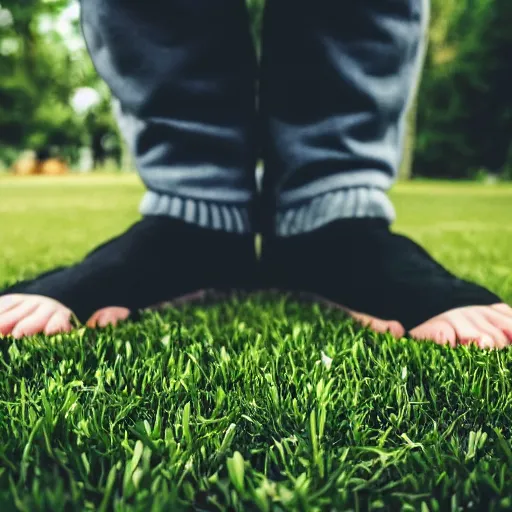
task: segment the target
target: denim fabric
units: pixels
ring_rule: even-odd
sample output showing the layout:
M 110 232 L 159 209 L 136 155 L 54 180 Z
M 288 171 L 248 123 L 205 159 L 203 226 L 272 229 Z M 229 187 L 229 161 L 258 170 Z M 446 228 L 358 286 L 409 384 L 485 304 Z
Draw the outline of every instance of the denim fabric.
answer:
M 265 22 L 261 88 L 262 114 L 266 168 L 264 182 L 265 205 L 262 213 L 271 212 L 269 222 L 276 223 L 277 234 L 284 236 L 311 230 L 337 219 L 349 217 L 384 217 L 393 221 L 394 209 L 385 192 L 395 182 L 402 157 L 406 111 L 417 85 L 425 52 L 429 3 L 423 0 L 268 0 Z
M 402 153 L 405 113 L 420 74 L 428 17 L 428 0 L 267 0 L 263 39 L 263 56 L 259 76 L 244 0 L 81 0 L 83 33 L 97 70 L 110 87 L 117 101 L 120 127 L 135 157 L 140 175 L 148 190 L 140 207 L 144 215 L 170 215 L 199 225 L 233 232 L 274 231 L 281 237 L 310 231 L 338 218 L 374 216 L 392 220 L 395 212 L 386 192 L 396 179 Z M 259 155 L 265 160 L 262 198 L 256 192 L 254 166 Z
M 166 214 L 210 227 L 237 232 L 250 232 L 250 212 L 255 199 L 255 89 L 257 74 L 256 57 L 250 33 L 247 10 L 241 0 L 81 0 L 83 34 L 96 69 L 110 87 L 117 101 L 120 129 L 134 154 L 139 173 L 148 191 L 141 204 L 143 214 Z

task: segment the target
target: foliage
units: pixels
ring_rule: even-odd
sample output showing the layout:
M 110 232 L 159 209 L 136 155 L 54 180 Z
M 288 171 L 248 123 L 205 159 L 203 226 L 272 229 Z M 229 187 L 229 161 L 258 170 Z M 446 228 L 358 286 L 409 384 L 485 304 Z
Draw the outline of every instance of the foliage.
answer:
M 142 323 L 98 332 L 83 329 L 70 335 L 3 342 L 0 351 L 0 362 L 7 370 L 0 379 L 1 449 L 0 503 L 3 510 L 217 510 L 414 510 L 435 511 L 471 509 L 493 511 L 510 510 L 512 447 L 508 418 L 512 412 L 511 352 L 486 353 L 465 347 L 455 350 L 357 331 L 340 313 L 260 295 L 249 300 L 233 300 L 211 307 L 196 307 L 145 315 Z
M 455 350 L 358 331 L 341 313 L 274 295 L 260 295 L 251 298 L 145 314 L 142 322 L 99 331 L 78 330 L 69 335 L 0 341 L 0 510 L 40 511 L 89 510 L 184 510 L 189 503 L 203 510 L 337 510 L 425 510 L 510 510 L 512 451 L 510 420 L 512 409 L 511 351 L 488 353 L 465 347 Z M 134 218 L 142 187 L 133 175 L 112 177 L 96 175 L 46 179 L 41 193 L 41 179 L 27 180 L 0 177 L 0 205 L 2 209 L 0 283 L 34 274 L 53 265 L 71 263 L 94 245 L 125 228 Z M 512 198 L 512 187 L 465 184 L 408 183 L 397 186 L 392 196 L 399 212 L 399 229 L 417 237 L 459 276 L 478 280 L 512 302 L 512 240 L 502 234 Z
M 475 169 L 486 168 L 494 172 L 502 172 L 509 164 L 512 145 L 512 104 L 508 85 L 512 71 L 512 36 L 509 28 L 512 21 L 512 4 L 506 0 L 433 0 L 429 50 L 420 94 L 418 120 L 418 132 L 416 156 L 416 172 L 422 175 L 435 176 L 462 177 L 470 175 Z
M 101 109 L 96 109 L 93 122 L 84 123 L 84 119 L 72 109 L 70 102 L 73 94 L 79 86 L 92 86 L 102 93 L 102 106 L 109 103 L 108 89 L 101 85 L 84 47 L 70 51 L 62 35 L 55 30 L 41 30 L 44 22 L 55 20 L 69 4 L 68 0 L 55 0 L 43 2 L 39 0 L 10 0 L 1 2 L 1 7 L 11 13 L 12 23 L 0 29 L 0 73 L 2 80 L 0 91 L 0 159 L 13 160 L 10 148 L 42 150 L 53 147 L 58 148 L 60 154 L 76 159 L 78 148 L 91 143 L 91 134 L 106 123 L 109 130 L 116 133 L 113 120 L 109 110 L 107 118 L 101 115 Z M 74 32 L 79 33 L 78 22 Z
M 414 170 L 416 176 L 465 178 L 474 176 L 480 168 L 508 177 L 512 166 L 512 101 L 509 84 L 512 73 L 512 31 L 512 3 L 508 0 L 431 0 L 432 12 L 429 38 L 430 43 L 417 105 L 417 131 L 413 130 L 416 116 L 411 114 L 408 147 L 412 148 L 416 136 Z M 0 88 L 0 159 L 9 164 L 19 151 L 27 148 L 38 149 L 55 146 L 74 161 L 77 157 L 78 148 L 85 145 L 98 149 L 103 136 L 110 136 L 117 156 L 120 152 L 120 141 L 111 112 L 109 91 L 97 76 L 84 47 L 70 50 L 68 43 L 58 31 L 41 31 L 41 20 L 56 19 L 68 5 L 69 0 L 1 0 L 0 8 L 10 12 L 14 22 L 10 25 L 0 23 L 0 74 L 2 81 Z M 77 87 L 91 86 L 100 92 L 102 100 L 85 118 L 72 110 L 70 100 Z M 246 0 L 257 48 L 260 42 L 263 19 L 264 0 Z M 405 167 L 409 168 L 413 155 L 407 154 Z M 79 34 L 78 22 L 74 30 Z

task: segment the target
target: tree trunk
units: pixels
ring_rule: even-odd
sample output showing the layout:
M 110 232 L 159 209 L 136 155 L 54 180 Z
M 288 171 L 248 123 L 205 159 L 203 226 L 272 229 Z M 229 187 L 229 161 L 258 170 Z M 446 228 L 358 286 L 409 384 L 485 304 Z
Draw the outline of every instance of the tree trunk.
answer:
M 414 155 L 416 136 L 416 125 L 418 105 L 417 95 L 407 114 L 406 123 L 406 129 L 401 166 L 399 170 L 399 180 L 408 180 L 412 178 Z

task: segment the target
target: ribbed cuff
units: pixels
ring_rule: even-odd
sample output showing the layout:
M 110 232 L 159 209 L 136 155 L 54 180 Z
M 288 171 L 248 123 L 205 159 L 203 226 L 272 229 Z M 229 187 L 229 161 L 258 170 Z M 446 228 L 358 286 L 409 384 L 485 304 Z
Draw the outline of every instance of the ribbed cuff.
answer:
M 276 220 L 276 232 L 278 236 L 285 237 L 313 231 L 333 221 L 341 219 L 370 217 L 375 218 L 383 218 L 392 222 L 395 218 L 395 210 L 386 192 L 378 188 L 359 187 L 355 188 L 342 189 L 317 196 L 309 201 L 291 206 L 279 206 Z
M 217 203 L 162 194 L 152 191 L 147 191 L 143 198 L 139 210 L 142 215 L 165 215 L 207 228 L 233 233 L 244 234 L 252 233 L 249 213 L 247 205 Z

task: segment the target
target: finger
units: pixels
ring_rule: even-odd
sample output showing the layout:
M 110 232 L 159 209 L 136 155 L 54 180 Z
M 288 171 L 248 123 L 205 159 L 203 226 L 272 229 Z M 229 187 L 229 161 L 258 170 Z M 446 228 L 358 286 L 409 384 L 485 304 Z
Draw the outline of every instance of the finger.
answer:
M 20 338 L 24 336 L 29 336 L 43 332 L 48 321 L 56 311 L 56 305 L 52 303 L 43 303 L 30 314 L 18 322 L 12 330 L 12 336 L 16 338 Z
M 495 310 L 501 313 L 510 318 L 512 318 L 512 307 L 506 304 L 502 303 L 503 304 L 496 304 L 492 306 L 491 307 Z
M 486 333 L 481 331 L 470 322 L 462 313 L 460 309 L 453 310 L 445 314 L 445 317 L 455 330 L 458 339 L 461 344 L 466 345 L 473 343 L 477 344 L 481 349 L 495 348 L 495 343 L 491 337 L 491 336 Z
M 44 333 L 49 336 L 57 334 L 71 331 L 72 327 L 70 319 L 71 315 L 71 311 L 66 309 L 61 309 L 53 314 L 45 326 Z
M 359 323 L 363 326 L 369 328 L 378 333 L 391 333 L 394 337 L 399 338 L 405 336 L 405 328 L 397 321 L 392 320 L 390 321 L 381 319 L 349 310 L 344 310 L 347 312 Z
M 482 314 L 496 327 L 502 331 L 508 338 L 512 342 L 512 318 L 501 312 L 495 309 L 487 307 L 483 307 L 481 310 Z
M 39 303 L 34 300 L 27 300 L 25 297 L 25 300 L 14 308 L 1 315 L 0 316 L 0 334 L 10 334 L 13 327 L 21 320 L 25 317 L 29 315 L 38 307 Z
M 87 325 L 92 328 L 100 327 L 102 328 L 108 325 L 112 325 L 116 326 L 119 322 L 125 320 L 129 317 L 131 313 L 129 309 L 121 307 L 108 307 L 100 310 L 93 314 L 91 318 L 88 320 Z
M 98 326 L 103 328 L 109 325 L 115 326 L 121 321 L 125 320 L 129 317 L 130 313 L 129 309 L 123 308 L 108 308 L 108 310 L 104 312 L 98 322 Z
M 8 295 L 0 297 L 0 315 L 8 311 L 18 305 L 23 301 L 24 297 L 21 295 Z
M 388 324 L 389 331 L 394 337 L 399 338 L 403 337 L 405 334 L 405 329 L 401 324 L 400 322 L 396 321 L 389 321 Z
M 489 335 L 494 341 L 497 348 L 503 348 L 509 344 L 508 337 L 504 334 L 502 330 L 494 326 L 483 314 L 482 309 L 470 308 L 465 308 L 462 313 L 478 330 Z
M 431 340 L 438 344 L 443 345 L 449 344 L 451 348 L 456 348 L 457 336 L 454 327 L 447 321 L 440 318 L 434 318 L 415 328 L 410 331 L 411 335 L 418 340 Z

